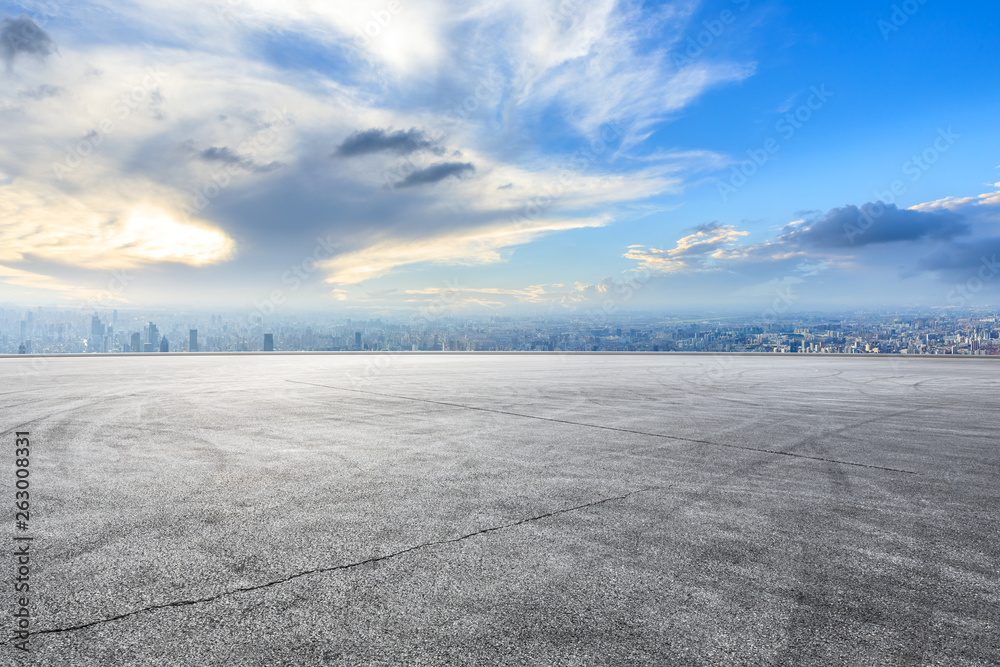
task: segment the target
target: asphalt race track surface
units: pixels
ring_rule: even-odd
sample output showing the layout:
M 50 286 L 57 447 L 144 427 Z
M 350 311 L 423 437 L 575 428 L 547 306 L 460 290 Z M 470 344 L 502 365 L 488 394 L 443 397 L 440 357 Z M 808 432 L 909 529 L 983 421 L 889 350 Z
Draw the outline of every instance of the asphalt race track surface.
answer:
M 990 359 L 600 355 L 280 355 L 0 358 L 0 488 L 7 545 L 14 544 L 14 432 L 31 432 L 31 653 L 0 644 L 0 664 L 105 665 L 1000 665 L 1000 363 Z M 11 637 L 15 562 L 8 556 L 0 602 L 5 612 L 1 640 Z

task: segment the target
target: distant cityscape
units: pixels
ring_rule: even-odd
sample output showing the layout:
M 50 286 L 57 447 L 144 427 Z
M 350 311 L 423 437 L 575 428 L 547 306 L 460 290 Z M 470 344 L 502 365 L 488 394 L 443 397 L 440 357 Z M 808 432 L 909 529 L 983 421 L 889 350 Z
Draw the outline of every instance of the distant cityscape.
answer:
M 919 313 L 868 312 L 834 315 L 828 313 L 790 315 L 765 321 L 736 317 L 690 317 L 643 314 L 620 315 L 617 319 L 589 316 L 482 317 L 478 318 L 424 317 L 409 320 L 337 318 L 329 315 L 289 316 L 268 321 L 218 313 L 205 314 L 106 310 L 84 313 L 77 309 L 40 308 L 30 309 L 0 308 L 0 354 L 235 352 L 262 351 L 493 351 L 754 352 L 799 354 L 844 353 L 1000 355 L 1000 311 Z

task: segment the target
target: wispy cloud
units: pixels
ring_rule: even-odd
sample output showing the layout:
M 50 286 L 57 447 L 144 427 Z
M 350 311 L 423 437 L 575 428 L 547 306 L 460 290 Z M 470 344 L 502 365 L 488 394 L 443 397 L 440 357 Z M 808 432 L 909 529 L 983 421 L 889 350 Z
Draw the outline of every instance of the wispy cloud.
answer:
M 544 235 L 576 229 L 602 226 L 609 221 L 605 218 L 551 220 L 530 225 L 511 224 L 480 229 L 462 230 L 431 238 L 382 240 L 363 249 L 339 256 L 325 262 L 323 266 L 330 273 L 325 281 L 337 285 L 350 285 L 383 276 L 400 267 L 426 263 L 445 265 L 480 265 L 497 263 L 503 260 L 502 250 L 527 243 Z

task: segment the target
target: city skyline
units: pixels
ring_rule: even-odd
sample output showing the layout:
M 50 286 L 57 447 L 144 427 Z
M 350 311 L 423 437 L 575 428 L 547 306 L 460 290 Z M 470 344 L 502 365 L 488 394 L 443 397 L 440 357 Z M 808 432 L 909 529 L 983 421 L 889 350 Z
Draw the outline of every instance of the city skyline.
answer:
M 309 308 L 399 315 L 446 302 L 448 310 L 464 315 L 586 312 L 625 286 L 633 295 L 623 309 L 760 309 L 792 290 L 795 309 L 995 306 L 1000 300 L 1000 154 L 996 6 L 989 3 L 853 2 L 817 6 L 777 1 L 470 3 L 459 6 L 428 0 L 377 0 L 344 7 L 237 0 L 217 4 L 129 2 L 1 2 L 2 71 L 0 110 L 7 134 L 0 147 L 0 301 L 20 306 Z
M 723 353 L 951 355 L 1000 356 L 1000 311 L 932 312 L 928 311 L 789 314 L 770 309 L 755 316 L 665 316 L 653 313 L 610 314 L 599 311 L 561 318 L 496 316 L 488 318 L 425 316 L 402 319 L 352 319 L 314 313 L 300 313 L 249 322 L 232 313 L 184 312 L 113 312 L 84 318 L 77 312 L 57 309 L 18 311 L 0 308 L 0 354 L 133 353 L 336 352 L 396 353 L 419 352 L 705 352 Z

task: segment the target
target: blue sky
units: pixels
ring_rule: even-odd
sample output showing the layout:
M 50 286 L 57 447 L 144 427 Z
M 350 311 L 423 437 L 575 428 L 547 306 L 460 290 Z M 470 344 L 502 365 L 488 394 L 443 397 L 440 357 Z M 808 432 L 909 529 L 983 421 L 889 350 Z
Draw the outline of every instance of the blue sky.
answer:
M 261 0 L 0 3 L 4 86 L 0 86 L 0 301 L 45 305 L 307 307 L 389 314 L 435 306 L 459 313 L 574 312 L 612 301 L 624 308 L 765 309 L 779 299 L 786 309 L 886 306 L 958 307 L 997 304 L 1000 286 L 994 257 L 1000 250 L 1000 20 L 996 3 L 888 2 L 796 3 L 752 0 L 666 3 L 555 1 L 445 3 L 417 0 L 329 3 Z

